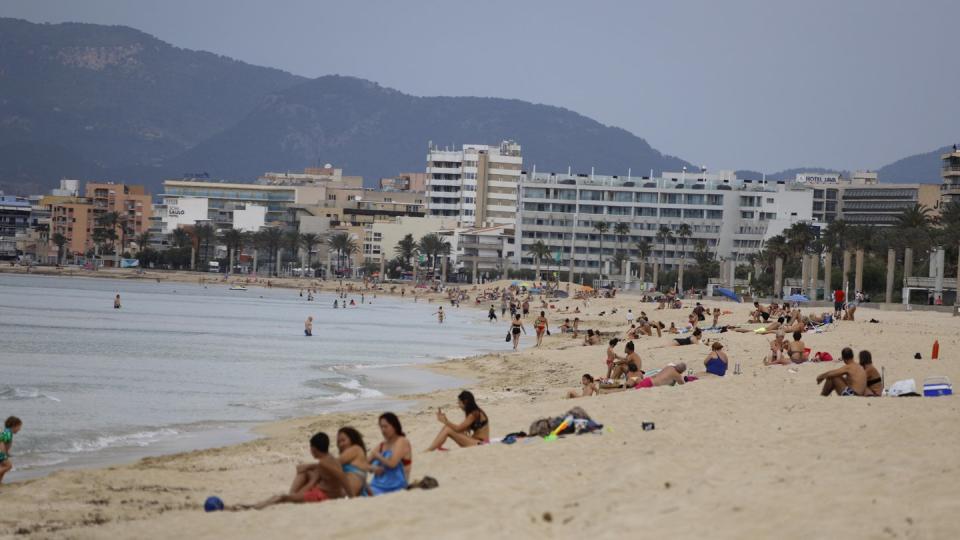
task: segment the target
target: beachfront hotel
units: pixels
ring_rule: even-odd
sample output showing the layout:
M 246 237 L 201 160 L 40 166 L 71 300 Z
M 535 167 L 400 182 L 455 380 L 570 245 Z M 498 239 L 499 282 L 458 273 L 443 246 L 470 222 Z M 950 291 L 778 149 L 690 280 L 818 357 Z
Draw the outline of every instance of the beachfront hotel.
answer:
M 941 171 L 943 182 L 940 187 L 942 200 L 942 204 L 946 205 L 952 202 L 960 202 L 960 151 L 955 144 L 951 151 L 941 155 L 942 164 Z
M 603 274 L 620 274 L 621 268 L 609 268 L 609 262 L 620 247 L 636 257 L 636 243 L 642 239 L 650 243 L 650 250 L 643 256 L 649 261 L 663 262 L 668 270 L 692 258 L 694 244 L 701 239 L 716 258 L 746 262 L 747 258 L 761 249 L 764 240 L 781 232 L 795 222 L 812 222 L 812 191 L 793 183 L 769 183 L 738 179 L 733 172 L 685 172 L 664 174 L 660 178 L 546 173 L 522 174 L 520 181 L 520 202 L 516 228 L 516 263 L 523 269 L 534 269 L 535 262 L 529 253 L 531 244 L 542 240 L 553 254 L 552 266 L 562 271 L 599 273 L 604 262 Z M 656 235 L 662 226 L 670 229 L 675 237 L 664 246 Z M 598 221 L 610 224 L 608 232 L 602 238 L 594 226 Z M 613 229 L 619 222 L 629 225 L 629 234 L 617 235 Z M 689 225 L 692 235 L 685 241 L 677 235 L 684 224 Z
M 461 149 L 442 149 L 430 143 L 427 158 L 427 203 L 429 215 L 436 217 L 455 218 L 463 227 L 478 226 L 511 225 L 516 221 L 517 205 L 517 188 L 522 166 L 521 146 L 513 141 L 503 141 L 498 147 L 480 144 L 464 144 Z
M 796 175 L 796 183 L 807 187 L 813 191 L 813 219 L 825 223 L 842 220 L 854 225 L 893 226 L 904 211 L 918 204 L 928 207 L 936 214 L 940 206 L 940 188 L 935 184 L 905 184 L 879 183 L 877 172 L 857 171 L 847 178 L 839 174 L 822 174 L 806 173 Z

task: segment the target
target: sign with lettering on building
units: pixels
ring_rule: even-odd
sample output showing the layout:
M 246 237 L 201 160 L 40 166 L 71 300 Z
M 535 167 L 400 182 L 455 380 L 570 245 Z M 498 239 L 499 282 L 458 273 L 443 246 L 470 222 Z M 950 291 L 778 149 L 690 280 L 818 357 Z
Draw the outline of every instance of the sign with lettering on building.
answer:
M 840 180 L 840 175 L 836 173 L 801 173 L 796 175 L 796 182 L 810 184 L 838 184 Z

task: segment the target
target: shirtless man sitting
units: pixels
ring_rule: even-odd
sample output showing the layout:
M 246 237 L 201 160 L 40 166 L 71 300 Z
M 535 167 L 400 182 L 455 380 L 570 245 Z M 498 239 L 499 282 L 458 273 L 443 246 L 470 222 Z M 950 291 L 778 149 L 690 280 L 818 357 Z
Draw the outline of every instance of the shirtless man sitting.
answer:
M 686 370 L 686 364 L 681 362 L 677 364 L 669 364 L 652 376 L 644 378 L 635 385 L 637 389 L 671 385 L 675 384 L 684 385 L 684 373 Z
M 636 366 L 635 374 L 642 376 L 642 361 L 640 357 L 636 352 L 633 341 L 627 341 L 625 348 L 625 356 L 614 361 L 614 366 L 611 377 L 614 381 L 618 381 L 624 375 L 630 376 L 630 365 Z
M 754 302 L 755 310 L 751 314 L 751 319 L 747 322 L 753 323 L 766 322 L 770 317 L 770 313 L 769 308 L 763 306 L 758 302 Z
M 287 494 L 273 497 L 251 507 L 259 510 L 272 505 L 282 503 L 297 503 L 318 502 L 345 497 L 348 489 L 347 481 L 339 461 L 328 453 L 329 445 L 329 436 L 321 432 L 314 435 L 310 440 L 310 453 L 317 462 L 296 466 L 296 476 L 290 490 Z
M 866 390 L 867 377 L 864 368 L 854 360 L 854 354 L 851 348 L 847 347 L 842 350 L 841 357 L 844 363 L 842 367 L 828 371 L 817 376 L 816 380 L 817 384 L 823 383 L 821 396 L 828 396 L 832 393 L 843 396 L 863 396 Z

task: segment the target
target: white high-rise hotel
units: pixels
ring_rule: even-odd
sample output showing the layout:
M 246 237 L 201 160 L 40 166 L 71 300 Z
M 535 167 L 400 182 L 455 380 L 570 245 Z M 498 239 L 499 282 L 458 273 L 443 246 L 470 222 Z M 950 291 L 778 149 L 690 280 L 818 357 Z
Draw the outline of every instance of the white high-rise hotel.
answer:
M 441 149 L 431 144 L 427 158 L 427 198 L 429 215 L 457 219 L 461 227 L 500 225 L 512 225 L 516 222 L 518 185 L 522 166 L 521 146 L 513 141 L 504 141 L 498 146 L 468 144 L 459 149 Z

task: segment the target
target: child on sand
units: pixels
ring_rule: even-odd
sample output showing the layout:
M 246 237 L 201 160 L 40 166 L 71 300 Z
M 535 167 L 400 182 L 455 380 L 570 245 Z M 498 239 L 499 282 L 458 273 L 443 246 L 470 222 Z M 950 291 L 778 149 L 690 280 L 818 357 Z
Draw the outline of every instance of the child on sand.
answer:
M 11 416 L 6 419 L 3 430 L 0 434 L 0 484 L 5 474 L 11 470 L 13 466 L 9 455 L 13 439 L 13 435 L 19 432 L 22 426 L 22 422 L 17 416 Z
M 593 377 L 589 374 L 584 374 L 581 379 L 581 389 L 579 393 L 575 390 L 568 390 L 566 398 L 576 398 L 593 396 L 599 393 L 598 385 L 596 383 Z

